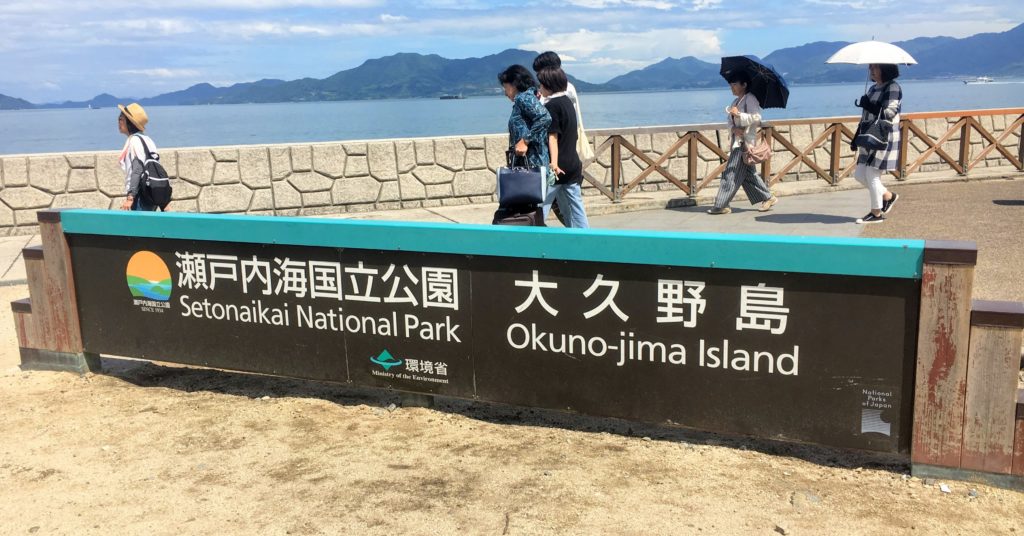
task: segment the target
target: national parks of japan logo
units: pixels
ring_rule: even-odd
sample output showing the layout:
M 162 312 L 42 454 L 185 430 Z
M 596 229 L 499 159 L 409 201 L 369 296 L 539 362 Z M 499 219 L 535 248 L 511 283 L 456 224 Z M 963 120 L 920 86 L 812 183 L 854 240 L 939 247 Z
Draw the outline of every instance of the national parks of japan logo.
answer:
M 126 282 L 131 293 L 136 300 L 149 300 L 159 302 L 168 302 L 171 296 L 172 288 L 172 281 L 170 272 L 166 264 L 158 255 L 149 251 L 138 251 L 130 259 L 126 268 Z

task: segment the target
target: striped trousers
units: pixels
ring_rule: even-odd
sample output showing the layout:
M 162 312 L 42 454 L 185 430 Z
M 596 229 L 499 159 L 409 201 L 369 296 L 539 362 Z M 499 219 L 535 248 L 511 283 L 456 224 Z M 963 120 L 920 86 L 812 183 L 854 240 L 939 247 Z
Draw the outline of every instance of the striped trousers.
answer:
M 742 159 L 744 152 L 741 148 L 737 147 L 730 152 L 726 167 L 720 179 L 719 189 L 714 202 L 714 207 L 719 208 L 727 207 L 741 186 L 751 204 L 757 204 L 771 199 L 772 195 L 764 181 L 759 175 L 753 165 L 746 164 Z

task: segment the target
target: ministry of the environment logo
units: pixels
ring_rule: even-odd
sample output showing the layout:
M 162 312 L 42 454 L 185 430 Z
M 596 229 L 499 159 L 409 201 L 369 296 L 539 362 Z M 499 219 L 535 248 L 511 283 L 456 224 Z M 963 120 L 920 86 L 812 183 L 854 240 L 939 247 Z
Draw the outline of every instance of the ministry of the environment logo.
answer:
M 170 298 L 172 289 L 172 281 L 170 272 L 166 264 L 155 253 L 148 251 L 138 251 L 130 259 L 126 268 L 126 282 L 133 297 L 167 302 Z
M 403 361 L 392 356 L 389 351 L 385 349 L 378 356 L 370 358 L 371 362 L 379 365 L 386 371 L 395 366 L 401 365 Z

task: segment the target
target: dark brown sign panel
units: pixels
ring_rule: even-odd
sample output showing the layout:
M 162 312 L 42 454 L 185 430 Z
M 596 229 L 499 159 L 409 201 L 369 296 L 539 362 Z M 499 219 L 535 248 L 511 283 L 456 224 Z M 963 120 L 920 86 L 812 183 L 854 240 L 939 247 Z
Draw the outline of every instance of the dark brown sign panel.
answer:
M 459 255 L 69 234 L 85 347 L 94 352 L 460 397 L 660 423 L 667 422 L 706 430 L 882 451 L 908 450 L 919 287 L 917 280 Z

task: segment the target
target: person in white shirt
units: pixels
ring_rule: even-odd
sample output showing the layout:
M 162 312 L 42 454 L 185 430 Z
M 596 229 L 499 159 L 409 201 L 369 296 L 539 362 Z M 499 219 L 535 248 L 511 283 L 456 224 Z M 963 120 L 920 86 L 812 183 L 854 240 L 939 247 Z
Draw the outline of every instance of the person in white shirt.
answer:
M 726 167 L 720 179 L 719 189 L 712 208 L 706 212 L 715 215 L 731 213 L 729 203 L 742 186 L 751 205 L 760 203 L 759 211 L 769 211 L 778 200 L 772 193 L 753 165 L 747 163 L 742 159 L 747 147 L 753 146 L 757 132 L 760 126 L 762 109 L 756 97 L 747 91 L 749 80 L 741 72 L 729 79 L 730 89 L 736 98 L 726 110 L 731 134 L 730 152 Z
M 141 105 L 137 103 L 132 103 L 126 106 L 119 104 L 118 128 L 127 138 L 119 157 L 119 163 L 125 175 L 125 189 L 126 197 L 121 207 L 122 210 L 154 211 L 159 207 L 148 202 L 139 194 L 140 180 L 148 153 L 155 153 L 157 149 L 154 141 L 143 133 L 148 122 L 148 115 Z

